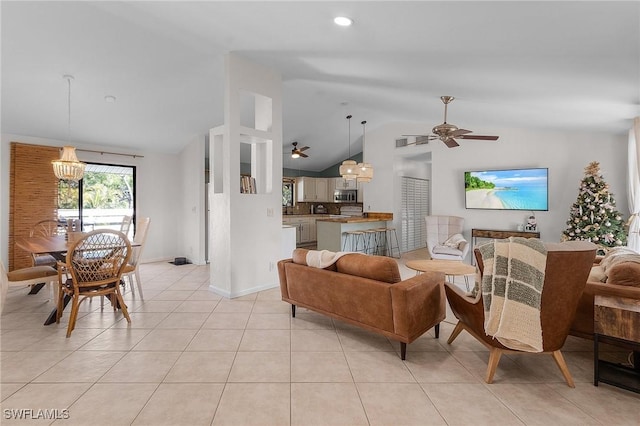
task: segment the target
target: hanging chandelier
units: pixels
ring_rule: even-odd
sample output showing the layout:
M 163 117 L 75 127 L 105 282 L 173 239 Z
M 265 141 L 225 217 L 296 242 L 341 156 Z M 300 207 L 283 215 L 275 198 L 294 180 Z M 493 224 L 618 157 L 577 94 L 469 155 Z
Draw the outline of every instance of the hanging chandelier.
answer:
M 371 164 L 364 161 L 365 149 L 365 129 L 366 121 L 362 121 L 361 123 L 363 127 L 363 134 L 362 141 L 363 147 L 362 151 L 363 161 L 362 163 L 358 163 L 357 167 L 358 171 L 357 181 L 360 182 L 367 183 L 371 181 L 373 177 L 374 170 Z
M 343 179 L 348 180 L 353 180 L 358 178 L 359 172 L 357 167 L 357 163 L 351 159 L 350 144 L 350 121 L 352 117 L 351 115 L 347 115 L 348 125 L 348 136 L 349 158 L 346 160 L 344 160 L 339 168 L 339 172 Z
M 53 160 L 52 163 L 54 173 L 58 179 L 64 180 L 77 181 L 83 178 L 85 168 L 85 164 L 79 161 L 75 153 L 75 148 L 71 146 L 64 146 L 60 160 Z M 71 127 L 71 81 L 74 77 L 70 75 L 66 75 L 62 77 L 68 81 L 68 141 L 70 141 Z

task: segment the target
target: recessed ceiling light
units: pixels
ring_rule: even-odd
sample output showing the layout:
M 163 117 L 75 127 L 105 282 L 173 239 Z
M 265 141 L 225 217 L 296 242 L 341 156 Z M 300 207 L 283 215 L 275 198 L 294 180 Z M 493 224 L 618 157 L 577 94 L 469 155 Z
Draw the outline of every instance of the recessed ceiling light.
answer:
M 116 101 L 116 97 L 114 96 L 108 95 L 104 97 L 105 102 L 108 103 L 115 103 Z
M 353 22 L 353 20 L 347 17 L 341 16 L 337 16 L 339 17 L 334 18 L 334 22 L 336 25 L 343 26 L 351 26 Z

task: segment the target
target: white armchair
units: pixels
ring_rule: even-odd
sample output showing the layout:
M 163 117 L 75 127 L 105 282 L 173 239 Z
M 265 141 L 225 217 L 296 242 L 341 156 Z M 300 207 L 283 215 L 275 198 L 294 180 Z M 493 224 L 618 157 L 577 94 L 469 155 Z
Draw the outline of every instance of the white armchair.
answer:
M 463 234 L 464 218 L 453 216 L 426 216 L 426 244 L 430 255 L 432 259 L 452 260 L 464 260 L 470 249 L 470 243 L 464 239 Z

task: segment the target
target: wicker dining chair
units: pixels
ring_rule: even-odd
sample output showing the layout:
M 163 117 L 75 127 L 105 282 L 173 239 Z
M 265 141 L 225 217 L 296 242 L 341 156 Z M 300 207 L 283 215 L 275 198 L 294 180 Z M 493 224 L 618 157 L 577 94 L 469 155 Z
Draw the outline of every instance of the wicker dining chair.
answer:
M 71 297 L 71 312 L 66 337 L 70 337 L 71 333 L 75 327 L 80 304 L 88 298 L 99 296 L 108 296 L 115 310 L 119 307 L 127 321 L 131 322 L 128 312 L 120 291 L 120 284 L 123 270 L 131 255 L 131 245 L 125 235 L 119 231 L 107 230 L 102 229 L 90 232 L 84 235 L 74 243 L 67 253 L 66 262 L 58 262 L 58 273 L 59 285 L 57 315 L 56 320 L 59 323 L 64 307 L 64 296 Z M 66 278 L 68 273 L 71 278 Z

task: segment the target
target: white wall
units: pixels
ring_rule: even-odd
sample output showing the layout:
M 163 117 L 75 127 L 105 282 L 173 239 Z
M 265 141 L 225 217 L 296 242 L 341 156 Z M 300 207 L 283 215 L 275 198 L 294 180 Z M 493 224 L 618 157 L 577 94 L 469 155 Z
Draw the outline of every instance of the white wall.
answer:
M 136 158 L 94 153 L 77 152 L 78 158 L 83 161 L 122 165 L 136 166 L 136 205 L 138 217 L 150 216 L 151 220 L 146 246 L 142 258 L 142 262 L 169 260 L 181 255 L 181 245 L 178 239 L 180 224 L 180 212 L 178 208 L 181 202 L 181 168 L 176 166 L 179 157 L 170 154 L 131 152 L 121 148 L 83 144 L 74 144 L 78 148 L 144 155 L 144 158 Z M 7 134 L 1 134 L 1 189 L 0 225 L 2 232 L 0 243 L 0 252 L 2 260 L 6 263 L 8 258 L 10 142 L 17 142 L 53 146 L 62 146 L 68 143 L 64 141 Z
M 180 184 L 181 203 L 176 203 L 180 213 L 179 225 L 180 252 L 193 263 L 202 265 L 206 263 L 205 254 L 205 197 L 205 135 L 195 136 L 179 155 L 182 171 L 182 178 Z
M 282 182 L 282 123 L 281 76 L 274 70 L 253 64 L 234 54 L 225 56 L 225 123 L 210 132 L 210 169 L 212 186 L 220 188 L 212 191 L 210 211 L 210 289 L 226 297 L 236 297 L 277 286 L 278 282 L 276 263 L 280 259 L 282 234 L 281 186 Z M 252 166 L 258 177 L 258 187 L 271 187 L 270 191 L 260 191 L 256 194 L 241 194 L 239 185 L 240 173 L 240 141 L 246 138 L 240 134 L 256 135 L 261 141 L 259 147 L 252 147 Z M 255 130 L 240 127 L 241 103 L 241 91 L 248 91 L 271 99 L 271 104 L 255 101 Z M 270 139 L 272 149 L 262 149 L 269 143 L 261 143 Z M 272 174 L 260 172 L 270 168 Z M 217 156 L 224 159 L 218 162 Z M 259 151 L 265 155 L 256 155 Z
M 617 202 L 617 209 L 628 217 L 626 193 L 626 135 L 614 136 L 605 134 L 544 132 L 515 129 L 500 129 L 476 130 L 478 134 L 500 134 L 499 141 L 460 140 L 460 147 L 449 149 L 442 142 L 432 141 L 426 145 L 395 148 L 395 139 L 404 134 L 424 132 L 424 123 L 392 123 L 369 132 L 367 136 L 367 160 L 374 165 L 376 174 L 365 190 L 364 207 L 374 211 L 394 211 L 394 225 L 400 230 L 400 175 L 431 178 L 431 213 L 465 217 L 465 236 L 470 239 L 471 228 L 500 229 L 515 229 L 518 223 L 523 223 L 529 212 L 515 211 L 466 210 L 464 204 L 464 172 L 469 170 L 538 167 L 549 167 L 549 212 L 535 212 L 542 240 L 559 241 L 569 215 L 569 207 L 577 199 L 579 183 L 584 175 L 584 168 L 592 161 L 599 161 L 604 179 L 608 182 Z M 425 168 L 417 167 L 412 158 L 424 158 Z M 431 173 L 429 167 L 427 153 L 431 154 Z

